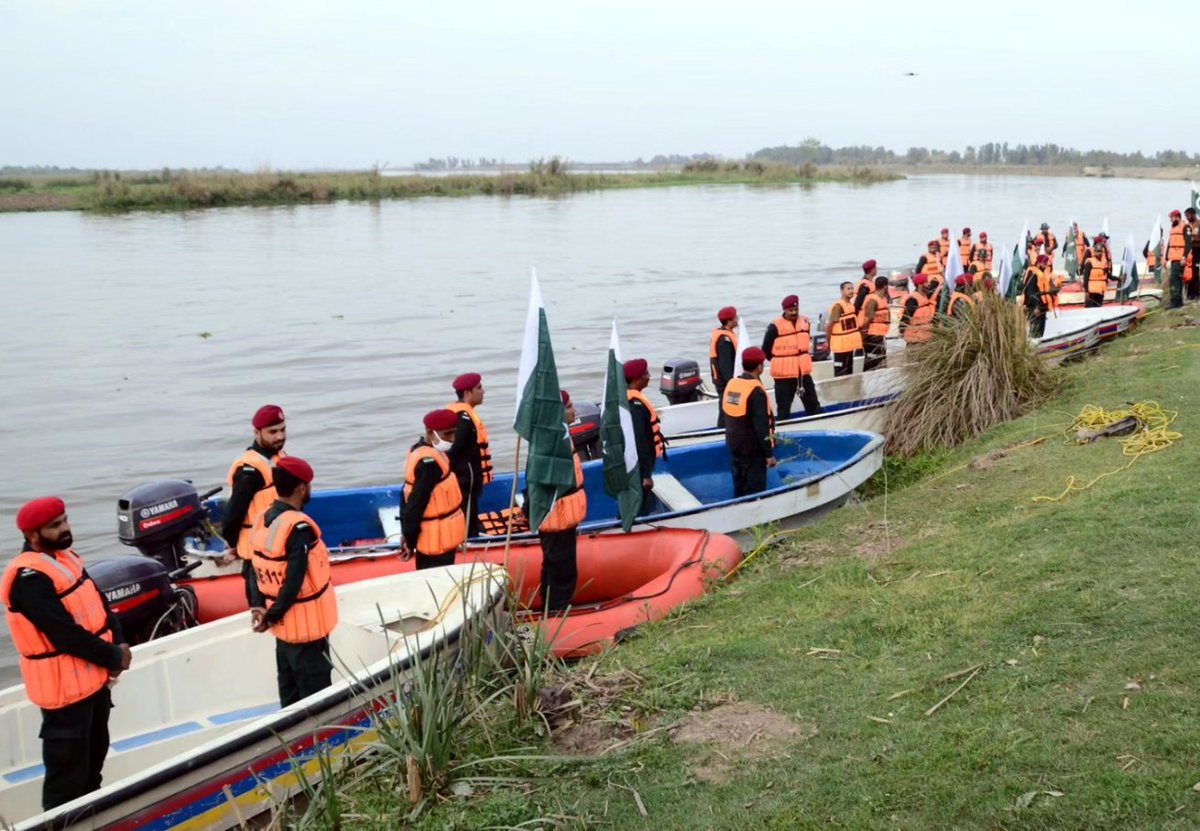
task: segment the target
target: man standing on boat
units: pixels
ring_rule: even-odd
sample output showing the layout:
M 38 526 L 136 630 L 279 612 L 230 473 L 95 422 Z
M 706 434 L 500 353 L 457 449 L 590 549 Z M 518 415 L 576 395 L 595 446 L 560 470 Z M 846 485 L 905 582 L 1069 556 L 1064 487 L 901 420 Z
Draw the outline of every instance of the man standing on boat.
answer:
M 926 253 L 919 258 L 914 271 L 914 275 L 919 274 L 925 275 L 931 283 L 931 292 L 936 290 L 941 281 L 944 269 L 938 250 L 939 240 L 931 240 L 928 244 Z
M 543 556 L 540 585 L 542 608 L 549 614 L 561 613 L 567 609 L 573 597 L 577 582 L 577 545 L 578 525 L 586 518 L 587 503 L 586 494 L 583 488 L 584 479 L 577 449 L 573 455 L 576 486 L 556 499 L 539 529 L 538 534 Z M 575 408 L 566 389 L 561 391 L 566 423 L 571 424 L 576 418 Z
M 466 522 L 462 507 L 462 494 L 447 454 L 452 447 L 460 420 L 458 414 L 448 409 L 430 411 L 424 418 L 425 435 L 410 450 L 407 458 L 400 518 L 402 531 L 401 554 L 404 558 L 415 554 L 417 570 L 454 564 L 455 553 L 466 540 Z
M 1036 341 L 1044 336 L 1046 318 L 1053 305 L 1053 288 L 1049 268 L 1049 257 L 1042 253 L 1026 270 L 1024 277 L 1022 296 L 1029 324 L 1029 336 Z
M 727 306 L 718 311 L 719 326 L 712 331 L 710 339 L 710 366 L 712 378 L 720 400 L 726 384 L 734 377 L 737 348 L 737 339 L 736 328 L 738 324 L 737 310 L 733 307 Z M 719 410 L 717 427 L 723 426 L 723 414 Z
M 782 315 L 768 326 L 764 338 L 762 349 L 771 363 L 770 374 L 774 381 L 776 403 L 779 420 L 791 418 L 793 401 L 799 388 L 805 415 L 815 415 L 822 411 L 812 377 L 811 336 L 811 327 L 809 319 L 798 312 L 798 295 L 792 294 L 782 300 Z
M 886 337 L 890 329 L 891 319 L 890 298 L 887 278 L 882 276 L 875 277 L 874 292 L 866 297 L 861 315 L 864 327 L 863 341 L 864 345 L 864 373 L 886 366 Z
M 643 487 L 643 500 L 639 515 L 645 515 L 651 512 L 653 501 L 653 473 L 657 459 L 665 456 L 666 441 L 662 434 L 656 410 L 643 391 L 648 386 L 650 379 L 647 360 L 640 358 L 627 360 L 622 366 L 627 385 L 627 394 L 637 450 L 639 469 Z
M 947 265 L 951 242 L 950 237 L 950 228 L 942 228 L 940 232 L 940 237 L 936 242 L 938 246 L 937 255 L 943 270 Z
M 468 523 L 468 536 L 476 536 L 482 533 L 482 525 L 479 515 L 479 506 L 483 486 L 493 481 L 494 475 L 487 428 L 475 409 L 484 401 L 484 391 L 480 375 L 476 373 L 466 373 L 455 378 L 452 384 L 458 400 L 446 406 L 448 410 L 458 413 L 458 422 L 453 445 L 447 453 L 463 496 L 463 511 Z
M 1094 253 L 1082 262 L 1082 282 L 1086 292 L 1085 308 L 1097 308 L 1103 306 L 1105 295 L 1108 287 L 1110 263 L 1107 259 Z
M 872 259 L 866 261 L 862 264 L 863 276 L 855 287 L 854 303 L 856 312 L 860 312 L 860 325 L 862 325 L 861 313 L 866 297 L 874 291 L 874 285 L 877 274 L 877 262 Z M 780 413 L 779 419 L 785 418 Z
M 766 490 L 766 469 L 776 465 L 774 454 L 774 418 L 769 398 L 760 380 L 766 358 L 765 352 L 757 347 L 750 347 L 744 351 L 742 357 L 743 373 L 728 384 L 720 404 L 726 416 L 725 428 L 726 443 L 730 453 L 735 498 Z
M 277 499 L 257 520 L 251 532 L 252 566 L 250 590 L 252 630 L 260 633 L 270 631 L 276 638 L 277 681 L 281 707 L 286 707 L 331 685 L 331 669 L 328 636 L 339 620 L 335 592 L 332 586 L 328 551 L 316 523 L 301 510 L 311 497 L 314 474 L 310 464 L 297 457 L 284 457 L 275 464 L 274 480 Z
M 1167 247 L 1165 257 L 1169 278 L 1170 297 L 1168 308 L 1173 309 L 1183 307 L 1183 296 L 1184 268 L 1191 242 L 1188 226 L 1183 223 L 1180 211 L 1172 210 L 1169 215 L 1171 223 L 1168 233 Z
M 1057 239 L 1051 231 L 1048 223 L 1043 222 L 1040 227 L 1040 231 L 1039 235 L 1043 242 L 1043 251 L 1049 258 L 1049 269 L 1053 271 L 1055 257 L 1055 253 L 1058 247 Z
M 934 289 L 928 275 L 919 273 L 913 276 L 914 291 L 905 298 L 899 328 L 901 334 L 908 345 L 930 341 L 936 308 L 932 297 Z
M 827 340 L 834 363 L 834 377 L 851 375 L 853 371 L 853 361 L 854 353 L 862 348 L 862 341 L 857 314 L 853 304 L 854 285 L 847 280 L 840 285 L 841 296 L 830 308 L 826 330 Z
M 251 553 L 249 537 L 254 521 L 272 505 L 276 498 L 271 465 L 285 455 L 283 451 L 286 440 L 286 423 L 283 410 L 278 405 L 268 404 L 259 408 L 252 417 L 253 443 L 231 465 L 227 477 L 230 494 L 224 513 L 221 535 L 230 550 L 226 554 L 234 553 L 242 559 L 242 573 L 249 587 Z
M 71 547 L 73 539 L 62 499 L 46 497 L 27 502 L 17 513 L 16 523 L 24 538 L 24 549 L 7 566 L 0 581 L 0 599 L 19 659 L 22 677 L 29 700 L 42 710 L 41 732 L 44 773 L 41 804 L 46 811 L 98 789 L 109 744 L 110 682 L 131 665 L 131 651 L 122 636 L 118 620 Z
M 963 227 L 962 234 L 957 242 L 960 253 L 960 262 L 965 269 L 971 263 L 974 257 L 975 245 L 972 239 L 972 232 L 970 227 Z

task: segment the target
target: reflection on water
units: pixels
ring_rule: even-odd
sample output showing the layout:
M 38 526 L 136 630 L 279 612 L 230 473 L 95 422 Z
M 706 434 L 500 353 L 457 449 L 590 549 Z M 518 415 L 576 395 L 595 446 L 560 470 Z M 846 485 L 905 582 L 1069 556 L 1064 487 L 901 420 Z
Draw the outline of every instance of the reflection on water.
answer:
M 755 337 L 777 313 L 780 298 L 795 291 L 814 320 L 837 296 L 837 282 L 860 277 L 859 262 L 875 257 L 883 270 L 909 269 L 940 226 L 988 231 L 994 244 L 1011 246 L 1024 222 L 1050 221 L 1058 234 L 1073 216 L 1091 233 L 1107 215 L 1118 253 L 1131 231 L 1140 250 L 1154 219 L 1187 198 L 1186 182 L 946 176 L 872 185 L 678 187 L 596 192 L 562 198 L 470 198 L 102 216 L 62 213 L 0 215 L 0 273 L 6 296 L 0 407 L 0 521 L 9 531 L 5 561 L 20 545 L 11 519 L 25 498 L 53 492 L 67 499 L 80 552 L 94 557 L 117 551 L 114 500 L 135 483 L 162 477 L 190 477 L 201 487 L 221 483 L 230 462 L 250 440 L 249 415 L 263 402 L 281 403 L 289 415 L 289 450 L 313 462 L 319 487 L 397 480 L 424 412 L 451 400 L 450 378 L 463 371 L 481 371 L 489 395 L 482 408 L 501 468 L 511 456 L 515 379 L 531 264 L 538 267 L 563 385 L 579 398 L 600 397 L 611 321 L 618 318 L 626 357 L 645 356 L 655 368 L 675 356 L 704 360 L 717 308 L 736 304 Z M 14 677 L 8 641 L 0 670 L 0 681 Z

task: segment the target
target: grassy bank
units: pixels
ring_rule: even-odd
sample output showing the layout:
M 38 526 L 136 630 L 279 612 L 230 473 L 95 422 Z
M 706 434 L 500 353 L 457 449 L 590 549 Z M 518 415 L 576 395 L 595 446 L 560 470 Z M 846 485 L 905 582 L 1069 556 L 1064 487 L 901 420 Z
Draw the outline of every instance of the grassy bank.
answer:
M 678 170 L 631 174 L 573 173 L 556 160 L 532 163 L 527 170 L 486 175 L 478 174 L 384 176 L 379 171 L 316 173 L 196 173 L 164 171 L 157 173 L 107 173 L 84 177 L 15 177 L 0 179 L 0 212 L 43 210 L 127 211 L 132 210 L 177 210 L 212 207 L 325 203 L 340 200 L 368 200 L 485 195 L 513 196 L 556 195 L 607 189 L 715 184 L 783 184 L 833 182 L 872 183 L 903 178 L 900 173 L 872 167 L 841 167 L 796 166 L 755 162 L 703 162 Z
M 587 677 L 636 679 L 574 727 L 559 727 L 552 750 L 604 754 L 579 768 L 525 761 L 508 771 L 514 781 L 448 798 L 416 823 L 421 828 L 511 827 L 535 817 L 547 818 L 526 827 L 680 828 L 1095 829 L 1195 828 L 1200 824 L 1200 732 L 1196 728 L 1200 677 L 1195 608 L 1200 586 L 1194 553 L 1197 518 L 1195 437 L 1200 434 L 1200 329 L 1178 328 L 1179 314 L 1157 316 L 1098 355 L 1064 370 L 1067 385 L 1046 407 L 935 458 L 920 481 L 841 510 L 755 556 L 738 580 L 579 671 Z M 1128 462 L 1116 438 L 1081 446 L 1065 442 L 1061 430 L 1088 403 L 1111 408 L 1149 399 L 1175 411 L 1182 441 L 1060 501 L 1034 502 L 1034 495 L 1059 495 L 1072 475 L 1083 484 Z M 375 781 L 354 788 L 343 828 L 403 827 L 390 783 Z M 578 683 L 570 695 L 592 706 L 586 685 Z

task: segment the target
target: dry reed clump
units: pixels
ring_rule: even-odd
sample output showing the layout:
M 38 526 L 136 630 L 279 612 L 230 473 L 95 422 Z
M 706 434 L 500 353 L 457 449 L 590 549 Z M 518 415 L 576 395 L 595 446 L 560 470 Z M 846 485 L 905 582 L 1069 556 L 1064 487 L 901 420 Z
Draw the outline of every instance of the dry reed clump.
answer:
M 960 444 L 995 425 L 1020 416 L 1055 392 L 1058 381 L 1027 335 L 1025 318 L 1020 309 L 995 294 L 980 295 L 970 314 L 960 322 L 940 318 L 930 341 L 909 347 L 905 390 L 891 412 L 885 429 L 888 453 L 909 456 Z

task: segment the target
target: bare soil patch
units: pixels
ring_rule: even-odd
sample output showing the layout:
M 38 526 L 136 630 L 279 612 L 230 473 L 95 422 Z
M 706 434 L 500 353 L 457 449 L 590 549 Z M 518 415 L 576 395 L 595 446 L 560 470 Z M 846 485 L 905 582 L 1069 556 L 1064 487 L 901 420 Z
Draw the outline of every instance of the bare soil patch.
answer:
M 707 755 L 699 758 L 692 769 L 698 779 L 717 783 L 727 781 L 738 762 L 774 758 L 785 755 L 789 746 L 808 740 L 819 732 L 815 723 L 797 721 L 749 701 L 721 705 L 706 711 L 692 713 L 684 717 L 672 731 L 672 741 L 677 744 L 701 746 L 709 751 Z

